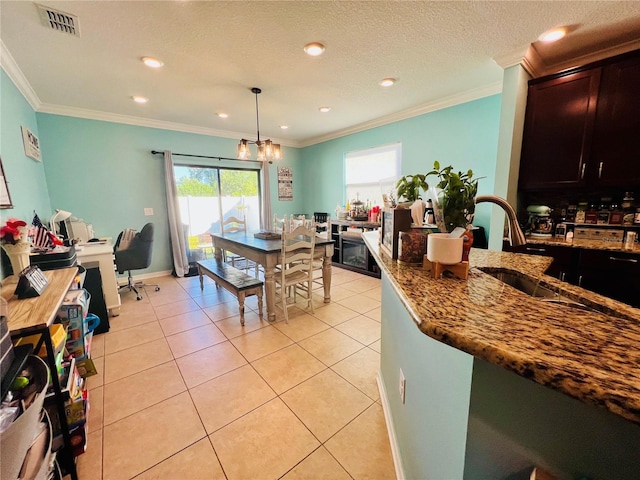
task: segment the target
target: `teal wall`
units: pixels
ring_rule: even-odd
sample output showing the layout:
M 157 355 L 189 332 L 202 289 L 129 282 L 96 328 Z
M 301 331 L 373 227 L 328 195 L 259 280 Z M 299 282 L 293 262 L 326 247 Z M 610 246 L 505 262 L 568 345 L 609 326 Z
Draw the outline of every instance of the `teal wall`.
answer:
M 51 208 L 45 176 L 45 166 L 47 159 L 43 152 L 43 162 L 38 162 L 25 155 L 22 139 L 21 126 L 24 126 L 40 138 L 36 115 L 31 107 L 6 74 L 4 70 L 0 69 L 0 153 L 14 209 L 0 210 L 3 220 L 12 217 L 20 218 L 30 223 L 33 218 L 34 209 L 43 221 L 49 220 L 51 213 Z
M 45 221 L 56 208 L 71 211 L 75 216 L 93 224 L 96 235 L 115 237 L 125 227 L 138 228 L 148 221 L 155 222 L 157 232 L 152 265 L 144 273 L 171 270 L 162 155 L 152 155 L 149 151 L 167 149 L 177 153 L 230 157 L 235 157 L 237 141 L 232 139 L 42 113 L 35 113 L 2 69 L 1 126 L 0 148 L 15 207 L 9 215 L 31 220 L 34 208 Z M 304 148 L 284 148 L 284 160 L 270 166 L 272 212 L 278 215 L 322 211 L 333 213 L 337 203 L 345 204 L 343 161 L 346 152 L 398 142 L 402 143 L 402 175 L 430 171 L 435 160 L 462 170 L 472 168 L 476 176 L 481 177 L 479 193 L 493 193 L 494 184 L 501 96 L 495 95 Z M 43 158 L 42 164 L 24 156 L 19 125 L 26 125 L 39 136 Z M 277 200 L 277 166 L 291 166 L 293 173 L 294 201 Z M 488 228 L 491 209 L 479 207 L 475 223 Z M 185 159 L 192 163 L 224 165 L 216 160 Z M 154 208 L 154 216 L 148 218 L 142 213 L 145 207 Z M 229 162 L 236 167 L 246 163 Z
M 536 383 L 496 365 L 474 358 L 464 478 L 468 480 L 529 478 L 529 476 L 515 476 L 515 472 L 522 472 L 536 465 L 548 470 L 560 479 L 637 479 L 640 471 L 640 427 L 600 407 L 589 405 L 553 389 Z
M 304 148 L 302 154 L 305 179 L 306 204 L 313 210 L 333 212 L 337 203 L 346 204 L 344 185 L 344 157 L 347 152 L 398 142 L 402 142 L 402 158 L 401 175 L 420 173 L 426 173 L 432 169 L 434 160 L 438 160 L 442 166 L 451 165 L 457 170 L 473 169 L 475 177 L 486 177 L 479 181 L 479 194 L 493 193 L 496 170 L 497 145 L 500 120 L 501 96 L 495 95 L 481 99 L 386 125 Z M 477 208 L 475 224 L 489 229 L 490 208 L 482 205 Z
M 391 286 L 388 275 L 382 272 L 381 377 L 388 407 L 388 414 L 392 419 L 402 470 L 406 479 L 463 479 L 468 416 L 473 365 L 473 357 L 422 334 Z M 401 369 L 406 380 L 405 401 L 403 405 L 399 393 L 399 378 Z
M 224 138 L 48 114 L 37 114 L 41 143 L 48 159 L 45 166 L 52 207 L 67 210 L 93 225 L 96 236 L 110 236 L 115 238 L 124 227 L 140 229 L 147 221 L 153 221 L 156 227 L 154 253 L 149 272 L 171 270 L 163 155 L 151 155 L 151 150 L 170 150 L 176 153 L 229 157 L 234 157 L 237 143 L 234 139 Z M 243 162 L 209 160 L 175 156 L 174 161 L 179 162 L 246 167 L 256 165 Z M 277 171 L 272 165 L 270 172 L 271 193 L 274 212 L 279 208 L 277 197 Z M 281 162 L 298 170 L 297 150 L 284 148 L 285 161 Z M 299 186 L 294 193 L 295 202 L 286 202 L 288 208 L 302 208 L 301 190 Z M 144 216 L 144 207 L 153 207 L 154 216 Z

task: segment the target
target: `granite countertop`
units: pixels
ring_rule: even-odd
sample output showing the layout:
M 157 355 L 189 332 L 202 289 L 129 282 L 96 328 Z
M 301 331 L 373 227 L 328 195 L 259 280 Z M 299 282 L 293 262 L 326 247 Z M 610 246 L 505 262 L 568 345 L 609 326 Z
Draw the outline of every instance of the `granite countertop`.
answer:
M 635 423 L 640 423 L 640 310 L 543 274 L 552 261 L 550 257 L 472 249 L 470 256 L 470 271 L 468 280 L 453 278 L 432 279 L 421 267 L 400 265 L 379 251 L 379 232 L 363 233 L 366 244 L 421 331 L 432 338 L 587 403 L 604 408 Z M 515 271 L 539 281 L 541 285 L 561 293 L 561 298 L 577 301 L 606 313 L 590 311 L 531 297 L 485 273 L 479 268 Z
M 608 242 L 599 240 L 579 239 L 572 239 L 572 241 L 567 241 L 563 238 L 557 238 L 551 237 L 547 238 L 537 237 L 528 237 L 526 239 L 528 244 L 542 245 L 559 246 L 570 248 L 580 248 L 596 250 L 614 251 L 615 252 L 640 254 L 640 244 L 636 243 L 633 249 L 629 250 L 624 248 L 624 244 L 621 242 Z

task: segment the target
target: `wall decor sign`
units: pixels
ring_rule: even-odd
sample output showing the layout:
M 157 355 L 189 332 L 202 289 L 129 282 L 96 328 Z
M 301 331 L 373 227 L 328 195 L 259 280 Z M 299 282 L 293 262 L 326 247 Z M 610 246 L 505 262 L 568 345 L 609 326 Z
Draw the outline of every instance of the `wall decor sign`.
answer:
M 38 137 L 30 131 L 27 127 L 21 126 L 24 148 L 26 156 L 40 162 L 42 161 L 40 148 L 39 141 Z
M 5 176 L 1 156 L 0 159 L 0 208 L 5 209 L 9 208 L 13 208 L 12 202 L 8 188 L 8 184 L 7 180 Z
M 278 173 L 278 199 L 285 201 L 293 201 L 292 173 L 291 167 L 278 167 L 277 171 Z

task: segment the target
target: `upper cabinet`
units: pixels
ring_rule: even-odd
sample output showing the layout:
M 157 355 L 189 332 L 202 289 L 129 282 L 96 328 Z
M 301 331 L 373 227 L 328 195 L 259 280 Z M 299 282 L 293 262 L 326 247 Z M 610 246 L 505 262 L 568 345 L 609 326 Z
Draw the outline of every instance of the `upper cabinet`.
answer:
M 557 75 L 547 79 L 532 80 L 529 85 L 520 169 L 519 184 L 521 190 L 565 189 L 575 187 L 627 187 L 640 184 L 640 113 L 640 56 L 626 54 L 613 63 L 603 63 Z
M 591 153 L 589 178 L 591 182 L 604 186 L 636 186 L 640 184 L 640 56 L 607 66 L 603 70 Z

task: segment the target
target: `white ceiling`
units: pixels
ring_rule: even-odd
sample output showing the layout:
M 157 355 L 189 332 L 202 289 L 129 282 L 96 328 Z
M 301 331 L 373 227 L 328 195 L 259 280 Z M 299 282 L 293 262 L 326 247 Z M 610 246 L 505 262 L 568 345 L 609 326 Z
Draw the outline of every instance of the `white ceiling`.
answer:
M 504 66 L 519 62 L 529 46 L 529 65 L 538 75 L 596 58 L 640 47 L 640 2 L 584 1 L 366 2 L 320 1 L 45 1 L 40 3 L 79 17 L 80 38 L 48 29 L 41 23 L 35 2 L 0 0 L 2 65 L 37 111 L 163 127 L 235 138 L 256 138 L 255 100 L 250 87 L 263 88 L 259 98 L 261 135 L 291 146 L 302 146 L 435 109 L 440 106 L 499 92 Z M 572 33 L 553 45 L 542 45 L 535 40 L 544 30 L 557 25 L 570 25 Z M 324 56 L 312 58 L 303 53 L 303 45 L 314 40 L 326 44 Z M 166 62 L 158 71 L 141 64 L 141 56 L 154 56 Z M 394 87 L 385 90 L 377 84 L 384 76 L 399 79 Z M 131 95 L 142 95 L 151 99 L 147 105 L 134 104 Z M 333 109 L 324 115 L 317 109 L 326 105 Z M 229 113 L 227 120 L 216 117 L 217 111 Z M 291 127 L 285 131 L 279 128 L 283 123 Z

